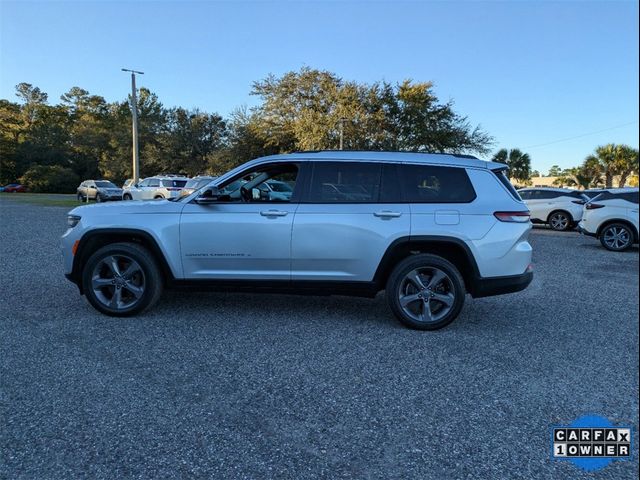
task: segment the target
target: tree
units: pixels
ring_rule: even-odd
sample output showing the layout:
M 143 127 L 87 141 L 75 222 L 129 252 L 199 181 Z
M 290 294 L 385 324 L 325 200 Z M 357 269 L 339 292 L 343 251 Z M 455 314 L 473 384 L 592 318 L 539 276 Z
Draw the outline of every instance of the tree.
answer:
M 531 177 L 540 177 L 541 175 L 539 171 L 537 170 L 533 170 L 531 173 Z
M 429 82 L 417 83 L 407 80 L 394 87 L 387 83 L 361 84 L 345 81 L 331 72 L 303 68 L 298 72 L 288 72 L 281 77 L 269 76 L 265 79 L 254 83 L 251 93 L 260 97 L 263 103 L 252 111 L 254 124 L 265 138 L 265 147 L 275 147 L 280 151 L 327 149 L 337 148 L 339 127 L 342 122 L 344 128 L 346 148 L 402 150 L 406 151 L 465 152 L 486 153 L 493 139 L 478 127 L 472 127 L 466 118 L 455 113 L 451 102 L 441 104 L 433 92 L 433 85 Z
M 616 175 L 620 175 L 619 186 L 621 187 L 625 185 L 628 177 L 634 172 L 638 172 L 638 150 L 626 145 L 607 144 L 596 148 L 595 153 L 587 157 L 586 161 L 594 165 L 598 165 L 604 178 L 606 188 L 611 188 L 613 185 L 613 179 Z
M 555 177 L 560 175 L 561 173 L 561 169 L 558 165 L 554 165 L 549 169 L 548 176 L 551 177 Z
M 531 160 L 529 155 L 516 148 L 510 150 L 504 149 L 499 150 L 493 157 L 493 161 L 508 164 L 510 177 L 514 179 L 520 183 L 525 184 L 531 179 Z

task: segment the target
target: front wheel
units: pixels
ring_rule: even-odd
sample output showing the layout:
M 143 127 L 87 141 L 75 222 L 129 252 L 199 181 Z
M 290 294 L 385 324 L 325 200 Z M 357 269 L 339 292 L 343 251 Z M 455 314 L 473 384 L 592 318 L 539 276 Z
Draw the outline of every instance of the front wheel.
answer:
M 92 306 L 99 311 L 108 315 L 121 317 L 135 315 L 154 305 L 159 299 L 163 285 L 162 276 L 156 261 L 150 252 L 137 244 L 129 243 L 115 243 L 101 248 L 92 255 L 83 268 L 82 277 L 83 290 Z
M 127 201 L 132 200 L 132 196 L 128 193 L 123 195 L 123 200 Z
M 629 249 L 633 243 L 633 233 L 627 225 L 617 223 L 606 226 L 602 231 L 600 235 L 600 242 L 605 248 L 611 251 L 623 251 Z
M 427 330 L 436 330 L 444 327 L 456 319 L 464 303 L 466 293 L 463 279 L 457 268 L 449 261 L 439 256 L 428 254 L 411 255 L 397 265 L 390 276 L 387 284 L 386 293 L 388 304 L 395 315 L 404 325 L 414 329 Z
M 82 194 L 78 193 L 77 196 L 78 203 L 79 202 L 84 202 L 84 196 L 83 198 Z
M 564 231 L 568 230 L 571 226 L 573 221 L 571 216 L 566 212 L 562 211 L 558 211 L 551 214 L 548 219 L 548 223 L 551 228 L 556 231 Z

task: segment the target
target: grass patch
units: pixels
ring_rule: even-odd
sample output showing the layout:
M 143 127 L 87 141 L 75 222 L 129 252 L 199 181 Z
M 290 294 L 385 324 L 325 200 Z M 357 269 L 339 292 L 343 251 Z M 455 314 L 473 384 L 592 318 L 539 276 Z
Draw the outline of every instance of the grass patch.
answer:
M 0 192 L 0 198 L 28 204 L 45 206 L 72 207 L 83 205 L 76 199 L 75 195 L 53 194 L 18 193 L 8 193 Z

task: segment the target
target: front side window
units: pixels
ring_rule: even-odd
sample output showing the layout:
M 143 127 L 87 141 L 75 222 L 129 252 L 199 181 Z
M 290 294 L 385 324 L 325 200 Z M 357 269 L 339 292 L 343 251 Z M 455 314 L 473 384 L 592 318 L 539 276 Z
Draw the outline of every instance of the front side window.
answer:
M 313 166 L 313 170 L 308 197 L 308 201 L 314 203 L 378 203 L 381 177 L 381 164 L 377 163 L 355 162 L 318 162 Z
M 102 188 L 118 188 L 114 184 L 108 181 L 97 181 L 96 183 L 97 187 Z
M 160 186 L 160 182 L 159 179 L 149 179 L 148 181 L 148 185 L 146 185 L 153 188 L 157 188 Z
M 146 179 L 139 183 L 139 187 L 145 187 L 149 186 L 150 179 Z
M 403 164 L 401 168 L 401 178 L 405 201 L 412 203 L 470 203 L 477 197 L 465 168 L 418 165 L 409 165 Z
M 220 201 L 235 202 L 249 202 L 253 203 L 270 202 L 280 203 L 291 201 L 294 193 L 299 169 L 297 164 L 277 164 L 275 165 L 263 166 L 244 174 L 240 177 L 219 186 Z

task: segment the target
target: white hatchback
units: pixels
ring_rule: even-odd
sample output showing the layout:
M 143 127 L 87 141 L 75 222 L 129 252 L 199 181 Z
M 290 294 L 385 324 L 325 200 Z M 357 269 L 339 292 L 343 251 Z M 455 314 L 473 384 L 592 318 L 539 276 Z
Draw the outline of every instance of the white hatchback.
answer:
M 576 226 L 582 218 L 583 206 L 589 199 L 579 191 L 559 188 L 527 188 L 517 191 L 531 212 L 531 223 L 548 224 L 553 230 L 560 231 L 564 231 Z
M 634 243 L 638 243 L 639 219 L 639 188 L 606 190 L 585 204 L 583 216 L 579 226 L 579 231 L 583 234 L 596 237 L 606 249 L 613 251 L 622 251 L 631 247 Z

